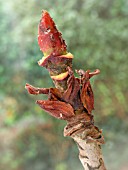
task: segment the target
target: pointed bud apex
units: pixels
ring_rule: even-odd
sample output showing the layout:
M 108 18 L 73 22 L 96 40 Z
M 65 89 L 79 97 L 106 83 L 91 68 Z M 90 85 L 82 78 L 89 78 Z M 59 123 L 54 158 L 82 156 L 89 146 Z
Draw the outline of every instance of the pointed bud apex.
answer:
M 44 56 L 51 55 L 62 55 L 67 53 L 65 41 L 63 40 L 60 31 L 59 33 L 56 27 L 54 22 L 47 11 L 43 11 L 41 20 L 40 21 L 38 31 L 38 43 L 42 52 L 44 53 Z

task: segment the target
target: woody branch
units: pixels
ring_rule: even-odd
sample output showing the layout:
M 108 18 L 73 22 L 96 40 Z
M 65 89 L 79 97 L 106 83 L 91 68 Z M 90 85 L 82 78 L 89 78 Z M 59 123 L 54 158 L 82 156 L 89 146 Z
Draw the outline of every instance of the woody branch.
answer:
M 90 78 L 100 73 L 98 69 L 93 72 L 80 70 L 76 70 L 78 77 L 76 78 L 72 70 L 72 63 L 73 55 L 67 51 L 67 47 L 64 40 L 62 38 L 61 33 L 57 29 L 54 22 L 47 11 L 43 11 L 41 20 L 40 21 L 38 29 L 38 43 L 40 47 L 40 50 L 44 53 L 44 57 L 38 62 L 39 65 L 44 67 L 48 70 L 51 77 L 55 85 L 55 88 L 40 88 L 34 87 L 26 83 L 26 88 L 30 94 L 36 95 L 41 94 L 48 94 L 48 100 L 39 100 L 35 102 L 44 110 L 54 117 L 59 119 L 66 120 L 67 124 L 64 130 L 64 136 L 69 136 L 74 139 L 77 144 L 79 151 L 79 158 L 85 170 L 106 170 L 102 156 L 101 150 L 101 146 L 104 142 L 104 137 L 103 139 L 102 131 L 97 128 L 94 124 L 94 120 L 93 118 L 92 111 L 94 108 L 94 98 L 93 93 L 90 82 Z

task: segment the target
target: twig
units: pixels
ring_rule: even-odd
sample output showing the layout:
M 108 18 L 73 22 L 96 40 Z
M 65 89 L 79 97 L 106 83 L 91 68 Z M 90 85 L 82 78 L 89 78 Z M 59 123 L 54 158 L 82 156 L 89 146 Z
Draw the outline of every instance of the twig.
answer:
M 79 151 L 79 158 L 85 170 L 106 170 L 102 156 L 101 149 L 101 144 L 104 144 L 104 139 L 101 131 L 94 125 L 94 121 L 92 111 L 94 108 L 94 98 L 93 93 L 90 82 L 90 78 L 95 75 L 99 74 L 100 71 L 97 69 L 93 72 L 80 70 L 76 70 L 80 78 L 76 78 L 72 70 L 72 63 L 73 55 L 67 52 L 67 47 L 64 40 L 62 38 L 61 33 L 57 29 L 54 22 L 47 11 L 43 11 L 41 20 L 40 20 L 38 32 L 38 41 L 40 48 L 40 50 L 44 53 L 44 57 L 38 62 L 39 65 L 47 68 L 53 81 L 55 85 L 55 88 L 37 88 L 30 85 L 26 83 L 26 88 L 30 94 L 36 95 L 41 94 L 48 94 L 48 100 L 41 100 L 35 101 L 39 106 L 51 115 L 59 119 L 66 120 L 67 124 L 64 130 L 64 136 L 69 136 L 74 139 L 77 144 Z

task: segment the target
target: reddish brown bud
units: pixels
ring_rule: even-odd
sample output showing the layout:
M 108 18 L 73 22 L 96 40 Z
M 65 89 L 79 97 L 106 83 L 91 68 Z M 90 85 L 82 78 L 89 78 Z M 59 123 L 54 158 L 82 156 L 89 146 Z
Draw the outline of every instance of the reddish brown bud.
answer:
M 51 54 L 54 55 L 62 55 L 67 53 L 65 41 L 62 38 L 61 34 L 57 29 L 54 22 L 47 11 L 43 11 L 41 20 L 40 21 L 38 31 L 38 43 L 40 47 L 40 49 L 44 54 L 44 56 L 51 55 Z

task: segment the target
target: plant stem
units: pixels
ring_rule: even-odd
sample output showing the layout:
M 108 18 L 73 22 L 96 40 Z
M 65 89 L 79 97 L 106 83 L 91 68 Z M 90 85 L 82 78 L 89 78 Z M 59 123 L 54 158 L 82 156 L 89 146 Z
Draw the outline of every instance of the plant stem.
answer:
M 44 54 L 44 56 L 38 63 L 39 65 L 47 68 L 56 88 L 37 88 L 30 85 L 26 83 L 26 88 L 30 94 L 38 95 L 39 94 L 45 94 L 49 95 L 48 100 L 39 100 L 36 102 L 40 107 L 53 116 L 59 119 L 67 120 L 67 124 L 64 130 L 64 136 L 69 136 L 74 139 L 77 144 L 79 151 L 79 158 L 85 170 L 106 170 L 102 156 L 101 149 L 101 144 L 104 144 L 104 139 L 102 135 L 102 131 L 97 128 L 94 124 L 93 116 L 91 112 L 94 108 L 94 98 L 93 93 L 89 79 L 100 72 L 98 69 L 91 73 L 88 69 L 85 73 L 83 70 L 77 70 L 78 75 L 79 73 L 80 78 L 76 78 L 72 70 L 72 63 L 73 55 L 67 52 L 65 41 L 62 38 L 61 33 L 57 29 L 54 22 L 50 16 L 47 11 L 43 11 L 42 17 L 39 24 L 38 38 L 38 42 L 41 50 Z
M 105 143 L 104 142 L 104 139 L 101 133 L 102 132 L 98 130 L 98 128 L 93 125 L 89 122 L 87 122 L 86 123 L 85 118 L 84 114 L 82 118 L 82 116 L 77 116 L 76 120 L 74 120 L 70 121 L 64 129 L 64 136 L 69 136 L 74 139 L 78 147 L 79 153 L 79 158 L 85 170 L 106 170 L 101 150 L 101 144 Z M 92 135 L 93 133 L 93 137 Z

